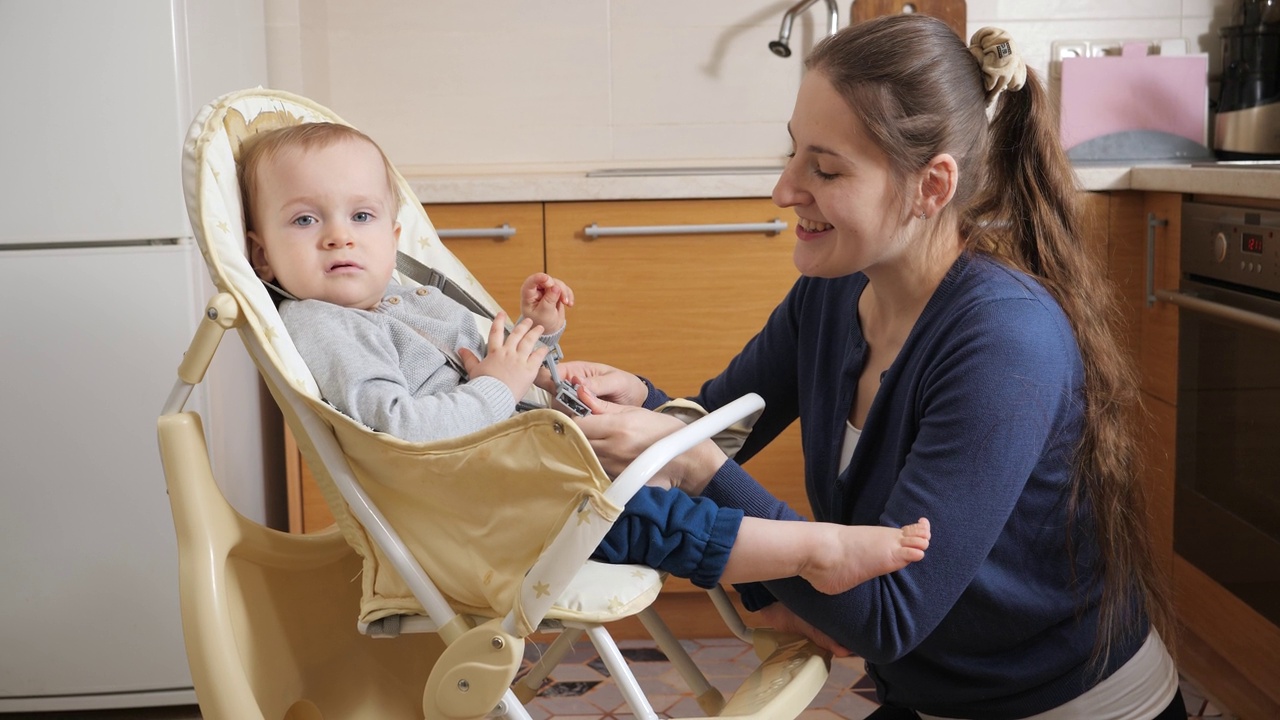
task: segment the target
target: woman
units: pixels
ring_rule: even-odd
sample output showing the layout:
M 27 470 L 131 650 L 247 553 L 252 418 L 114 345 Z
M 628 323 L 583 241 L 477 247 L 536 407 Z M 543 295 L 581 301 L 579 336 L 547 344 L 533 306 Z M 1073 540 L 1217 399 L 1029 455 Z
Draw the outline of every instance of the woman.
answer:
M 673 484 L 762 518 L 797 518 L 738 466 L 795 420 L 801 420 L 808 496 L 817 520 L 900 526 L 927 514 L 936 529 L 927 560 L 829 597 L 796 578 L 740 587 L 746 603 L 776 627 L 800 631 L 836 651 L 864 656 L 884 707 L 871 717 L 1185 719 L 1175 667 L 1156 629 L 1169 628 L 1167 593 L 1145 537 L 1134 428 L 1137 394 L 1131 363 L 1117 341 L 1112 290 L 1083 247 L 1074 179 L 1040 85 L 1001 30 L 983 29 L 968 48 L 943 23 L 921 15 L 896 15 L 854 25 L 821 43 L 810 55 L 789 127 L 795 149 L 774 190 L 774 201 L 799 215 L 794 261 L 802 276 L 759 334 L 694 399 L 712 410 L 749 391 L 763 395 L 767 406 L 742 451 L 730 462 L 708 441 L 666 468 Z M 671 420 L 646 411 L 667 396 L 632 374 L 587 362 L 561 365 L 581 384 L 600 412 L 579 421 L 608 469 L 616 471 L 671 427 Z

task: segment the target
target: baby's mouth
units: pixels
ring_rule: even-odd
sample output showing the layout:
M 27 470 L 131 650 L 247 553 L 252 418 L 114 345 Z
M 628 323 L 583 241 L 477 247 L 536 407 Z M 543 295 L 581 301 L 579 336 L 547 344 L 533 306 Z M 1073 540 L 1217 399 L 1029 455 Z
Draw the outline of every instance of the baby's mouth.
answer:
M 327 272 L 332 272 L 346 270 L 357 270 L 362 269 L 360 265 L 353 261 L 340 261 L 333 263 L 328 267 Z

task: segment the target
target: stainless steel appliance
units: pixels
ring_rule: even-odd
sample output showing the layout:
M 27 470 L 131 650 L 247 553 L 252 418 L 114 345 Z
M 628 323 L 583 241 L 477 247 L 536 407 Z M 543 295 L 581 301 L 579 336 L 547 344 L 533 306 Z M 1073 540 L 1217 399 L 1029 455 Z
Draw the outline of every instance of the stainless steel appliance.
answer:
M 1187 201 L 1182 208 L 1181 279 L 1179 293 L 1161 292 L 1160 298 L 1180 305 L 1174 542 L 1176 552 L 1273 623 L 1280 625 L 1280 212 Z
M 0 261 L 0 533 L 0 714 L 90 710 L 194 703 L 181 628 L 177 544 L 156 439 L 156 421 L 175 379 L 174 369 L 213 291 L 187 221 L 181 182 L 181 142 L 198 106 L 227 91 L 266 82 L 266 51 L 263 0 L 0 0 Z M 270 416 L 258 389 L 257 371 L 239 346 L 219 367 L 209 368 L 209 387 L 196 391 L 219 481 L 243 515 L 266 521 Z
M 1280 157 L 1280 0 L 1237 0 L 1233 6 L 1231 24 L 1220 28 L 1222 66 L 1219 95 L 1216 110 L 1213 146 L 1219 157 L 1227 160 Z

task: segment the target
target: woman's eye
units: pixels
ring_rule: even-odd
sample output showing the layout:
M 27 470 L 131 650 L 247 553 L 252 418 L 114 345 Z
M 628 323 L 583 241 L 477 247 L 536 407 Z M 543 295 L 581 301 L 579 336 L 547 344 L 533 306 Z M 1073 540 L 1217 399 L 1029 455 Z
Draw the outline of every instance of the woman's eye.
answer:
M 293 224 L 300 227 L 307 227 L 312 225 L 317 221 L 314 217 L 305 215 L 297 217 L 293 220 Z
M 360 223 L 363 223 L 372 221 L 373 217 L 371 213 L 365 211 L 361 211 L 353 214 L 353 220 Z
M 830 180 L 839 176 L 836 174 L 823 172 L 816 164 L 812 169 L 814 176 L 822 180 Z

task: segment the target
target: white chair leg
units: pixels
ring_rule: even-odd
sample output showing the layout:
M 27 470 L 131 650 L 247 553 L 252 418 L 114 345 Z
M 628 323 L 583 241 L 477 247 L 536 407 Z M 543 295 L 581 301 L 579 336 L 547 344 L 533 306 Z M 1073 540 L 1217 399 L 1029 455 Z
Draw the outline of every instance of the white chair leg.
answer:
M 496 708 L 488 714 L 488 717 L 504 720 L 532 720 L 532 718 L 521 702 L 510 689 L 508 689 Z
M 692 691 L 699 706 L 707 717 L 718 716 L 725 705 L 725 700 L 721 692 L 710 683 L 685 650 L 683 646 L 652 607 L 647 607 L 638 616 L 643 625 Z
M 601 659 L 613 678 L 626 702 L 638 720 L 659 720 L 611 636 L 602 626 L 594 625 L 586 629 L 588 635 Z
M 554 669 L 564 658 L 582 635 L 584 631 L 581 627 L 567 627 L 560 633 L 535 664 L 517 683 L 513 689 L 518 699 L 523 703 L 527 704 L 535 697 L 542 684 Z

